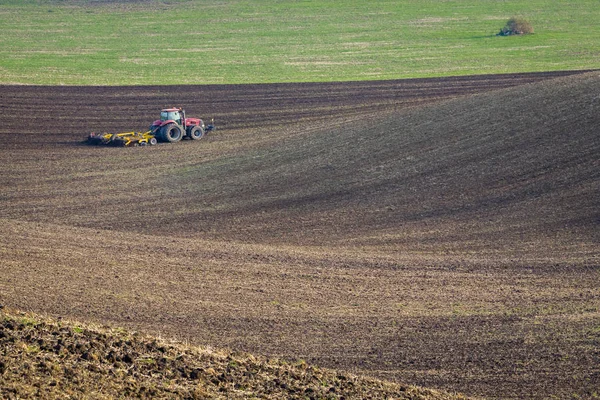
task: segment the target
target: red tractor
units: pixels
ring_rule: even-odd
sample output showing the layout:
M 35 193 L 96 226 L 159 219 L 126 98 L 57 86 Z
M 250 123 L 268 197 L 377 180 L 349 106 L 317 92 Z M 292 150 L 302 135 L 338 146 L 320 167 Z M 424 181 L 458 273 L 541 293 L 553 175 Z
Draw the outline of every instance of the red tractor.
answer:
M 186 118 L 185 111 L 181 108 L 171 108 L 161 110 L 161 116 L 159 120 L 154 121 L 150 128 L 151 133 L 160 141 L 173 143 L 180 141 L 183 137 L 187 137 L 193 140 L 201 139 L 205 133 L 214 129 L 214 125 L 205 125 L 201 119 L 197 118 Z

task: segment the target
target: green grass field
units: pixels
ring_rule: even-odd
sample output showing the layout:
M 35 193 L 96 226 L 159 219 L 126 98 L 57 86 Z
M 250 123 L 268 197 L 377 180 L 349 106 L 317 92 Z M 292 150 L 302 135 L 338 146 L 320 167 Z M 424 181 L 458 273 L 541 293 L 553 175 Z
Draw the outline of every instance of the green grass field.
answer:
M 171 0 L 136 2 L 121 0 L 0 0 L 0 84 L 91 85 L 195 84 L 363 80 L 597 68 L 600 54 L 600 5 L 597 0 L 558 1 L 536 0 L 529 1 L 463 0 L 450 1 L 412 0 L 341 1 L 255 0 L 251 1 L 233 0 Z M 520 37 L 500 37 L 494 36 L 511 16 L 522 16 L 533 24 L 536 34 Z

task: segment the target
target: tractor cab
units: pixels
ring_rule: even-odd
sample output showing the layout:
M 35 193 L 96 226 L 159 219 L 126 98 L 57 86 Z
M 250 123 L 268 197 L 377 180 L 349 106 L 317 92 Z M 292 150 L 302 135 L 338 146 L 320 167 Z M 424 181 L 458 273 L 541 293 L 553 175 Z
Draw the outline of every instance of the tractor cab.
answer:
M 161 111 L 160 120 L 163 121 L 173 121 L 177 123 L 178 125 L 182 125 L 182 114 L 183 110 L 179 109 L 165 109 Z

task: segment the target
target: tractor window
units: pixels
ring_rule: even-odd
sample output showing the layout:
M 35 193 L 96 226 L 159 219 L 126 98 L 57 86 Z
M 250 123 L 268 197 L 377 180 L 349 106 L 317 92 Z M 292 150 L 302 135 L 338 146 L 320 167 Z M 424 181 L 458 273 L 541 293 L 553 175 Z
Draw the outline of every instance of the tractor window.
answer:
M 181 119 L 179 111 L 172 111 L 166 112 L 168 111 L 162 111 L 161 114 L 161 119 L 162 121 L 171 120 L 179 121 Z

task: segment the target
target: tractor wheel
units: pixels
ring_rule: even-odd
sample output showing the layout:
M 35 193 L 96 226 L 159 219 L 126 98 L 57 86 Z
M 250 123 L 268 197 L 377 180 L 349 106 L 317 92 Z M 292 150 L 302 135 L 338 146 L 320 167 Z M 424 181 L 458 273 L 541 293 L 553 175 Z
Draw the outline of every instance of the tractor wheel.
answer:
M 165 125 L 162 129 L 162 133 L 161 137 L 164 141 L 168 142 L 173 143 L 180 141 L 182 137 L 182 133 L 181 128 L 177 125 L 172 123 Z
M 193 140 L 201 139 L 204 135 L 205 132 L 201 126 L 196 125 L 196 126 L 191 127 L 189 131 L 187 136 Z

